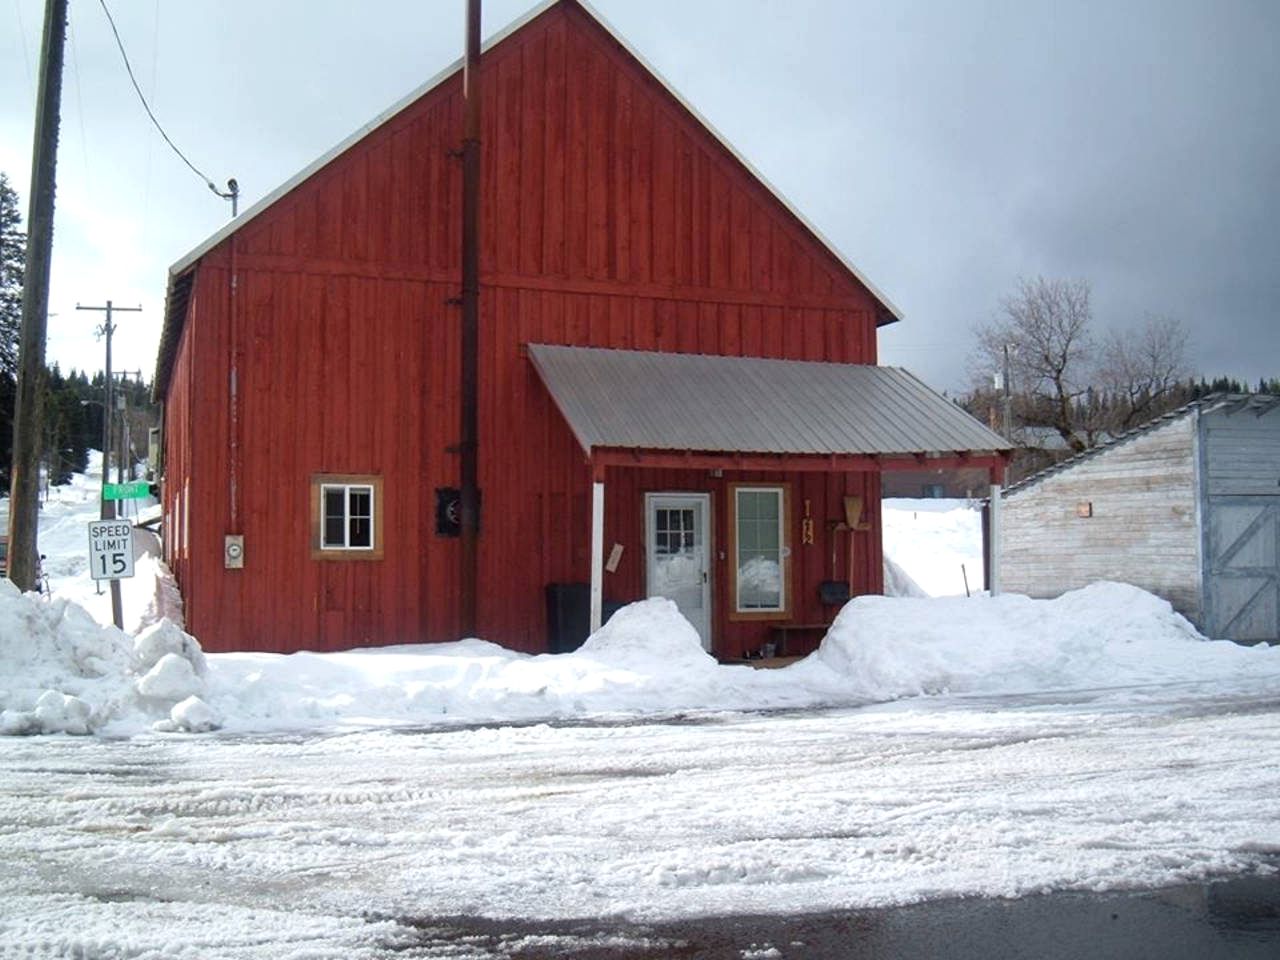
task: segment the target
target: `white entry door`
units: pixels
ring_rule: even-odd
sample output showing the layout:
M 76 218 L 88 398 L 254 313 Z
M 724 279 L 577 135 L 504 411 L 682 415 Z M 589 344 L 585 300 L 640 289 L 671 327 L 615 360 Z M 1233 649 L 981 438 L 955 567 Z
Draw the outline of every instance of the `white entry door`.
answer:
M 682 614 L 697 629 L 704 649 L 711 651 L 711 604 L 709 527 L 710 499 L 709 494 L 687 493 L 646 493 L 647 595 L 665 597 L 674 601 Z

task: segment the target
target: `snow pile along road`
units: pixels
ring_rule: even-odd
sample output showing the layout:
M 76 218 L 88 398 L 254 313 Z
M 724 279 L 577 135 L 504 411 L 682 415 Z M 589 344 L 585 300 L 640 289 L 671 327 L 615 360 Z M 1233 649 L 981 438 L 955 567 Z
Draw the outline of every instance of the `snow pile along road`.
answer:
M 981 583 L 980 516 L 968 501 L 900 500 L 885 502 L 886 582 L 895 598 L 859 597 L 844 608 L 816 654 L 783 670 L 719 664 L 701 646 L 696 632 L 669 600 L 652 599 L 629 605 L 572 654 L 529 656 L 480 639 L 287 656 L 262 653 L 203 655 L 197 641 L 181 631 L 181 601 L 172 576 L 156 555 L 155 535 L 137 530 L 136 576 L 125 583 L 125 622 L 137 639 L 110 628 L 109 595 L 97 592 L 87 570 L 85 523 L 97 515 L 97 482 L 80 476 L 54 491 L 41 512 L 41 540 L 55 600 L 18 595 L 7 582 L 0 586 L 0 730 L 6 733 L 97 732 L 121 737 L 153 729 L 242 731 L 519 721 L 573 717 L 855 705 L 928 694 L 1013 694 L 1109 687 L 1132 699 L 1135 688 L 1168 682 L 1235 686 L 1244 679 L 1280 680 L 1280 651 L 1207 642 L 1167 603 L 1131 586 L 1101 583 L 1048 602 L 1015 595 L 928 599 L 921 593 L 962 592 L 961 563 Z
M 210 701 L 226 718 L 227 728 L 251 730 L 378 723 L 430 723 L 507 721 L 620 714 L 654 714 L 696 710 L 730 710 L 769 706 L 803 706 L 840 699 L 837 679 L 828 675 L 824 687 L 796 683 L 785 671 L 757 671 L 742 665 L 720 665 L 702 649 L 696 632 L 671 601 L 655 597 L 623 608 L 578 650 L 567 654 L 526 655 L 477 638 L 449 643 L 366 648 L 329 654 L 293 654 L 239 653 L 211 655 Z
M 0 580 L 0 734 L 58 733 L 84 734 L 102 730 L 117 721 L 158 724 L 160 729 L 211 729 L 217 725 L 216 714 L 199 699 L 208 669 L 197 642 L 166 620 L 132 638 L 115 628 L 100 626 L 83 608 L 67 600 L 48 601 L 35 594 L 22 594 L 7 580 Z
M 111 597 L 105 583 L 92 580 L 88 565 L 87 522 L 98 519 L 100 508 L 100 452 L 90 451 L 89 473 L 74 475 L 69 483 L 51 488 L 47 499 L 41 504 L 39 524 L 39 548 L 44 557 L 42 564 L 53 597 L 70 600 L 85 608 L 99 623 L 112 623 Z M 160 557 L 160 538 L 151 530 L 134 528 L 134 576 L 120 581 L 124 628 L 134 635 L 165 617 L 183 626 L 183 613 L 179 590 Z M 121 500 L 118 505 L 125 513 L 125 518 L 136 521 L 142 516 L 159 516 L 159 506 L 150 500 Z M 0 500 L 0 515 L 6 515 L 8 501 Z
M 846 605 L 816 654 L 781 671 L 719 664 L 701 648 L 697 634 L 669 600 L 651 599 L 625 607 L 573 654 L 529 656 L 481 640 L 355 650 L 330 654 L 202 654 L 196 640 L 165 620 L 133 638 L 98 624 L 73 603 L 20 595 L 6 582 L 0 588 L 0 725 L 4 733 L 198 731 L 222 727 L 240 731 L 471 722 L 851 705 L 938 693 L 1014 694 L 1191 682 L 1227 685 L 1273 677 L 1280 683 L 1280 649 L 1206 641 L 1163 600 L 1123 584 L 1098 584 L 1049 601 L 1016 596 L 934 599 L 861 597 Z
M 1044 601 L 1016 594 L 932 599 L 858 597 L 840 612 L 814 658 L 847 681 L 850 693 L 877 700 L 941 693 L 1009 694 L 1195 681 L 1233 681 L 1280 674 L 1280 649 L 1260 644 L 1249 648 L 1227 641 L 1208 641 L 1166 601 L 1129 584 L 1103 582 Z

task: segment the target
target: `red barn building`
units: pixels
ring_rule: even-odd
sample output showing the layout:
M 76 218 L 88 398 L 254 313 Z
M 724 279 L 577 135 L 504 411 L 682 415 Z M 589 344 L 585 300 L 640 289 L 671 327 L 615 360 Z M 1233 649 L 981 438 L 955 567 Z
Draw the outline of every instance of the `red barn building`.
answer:
M 590 595 L 594 609 L 657 594 L 673 597 L 718 657 L 749 655 L 783 630 L 828 622 L 843 596 L 882 590 L 879 471 L 887 467 L 984 466 L 998 484 L 1006 447 L 1000 439 L 904 371 L 876 366 L 876 327 L 897 320 L 897 310 L 781 198 L 586 6 L 565 0 L 547 4 L 487 44 L 482 69 L 477 635 L 526 651 L 544 651 L 564 605 Z M 188 626 L 209 650 L 298 650 L 459 638 L 460 542 L 452 513 L 459 481 L 459 425 L 462 73 L 456 64 L 220 231 L 171 268 L 155 389 L 163 404 L 164 553 L 183 590 Z

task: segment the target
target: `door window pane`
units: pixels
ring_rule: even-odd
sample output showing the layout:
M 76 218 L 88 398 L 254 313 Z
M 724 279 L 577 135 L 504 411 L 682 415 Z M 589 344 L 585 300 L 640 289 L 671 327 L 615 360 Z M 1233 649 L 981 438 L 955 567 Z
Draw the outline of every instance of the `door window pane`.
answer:
M 701 535 L 701 507 L 664 507 L 654 506 L 653 511 L 653 555 L 650 570 L 649 593 L 653 596 L 664 596 L 675 601 L 680 610 L 688 616 L 702 609 L 706 566 L 705 549 L 699 539 Z

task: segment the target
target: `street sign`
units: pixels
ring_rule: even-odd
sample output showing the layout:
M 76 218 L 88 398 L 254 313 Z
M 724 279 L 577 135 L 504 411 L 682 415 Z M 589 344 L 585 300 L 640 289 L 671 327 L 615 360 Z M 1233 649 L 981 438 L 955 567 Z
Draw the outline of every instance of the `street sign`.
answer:
M 94 580 L 110 580 L 134 577 L 132 524 L 126 520 L 99 520 L 88 523 L 90 550 L 89 556 L 91 576 Z
M 144 498 L 150 496 L 150 484 L 144 480 L 139 480 L 120 484 L 105 483 L 103 496 L 104 500 L 113 501 Z

